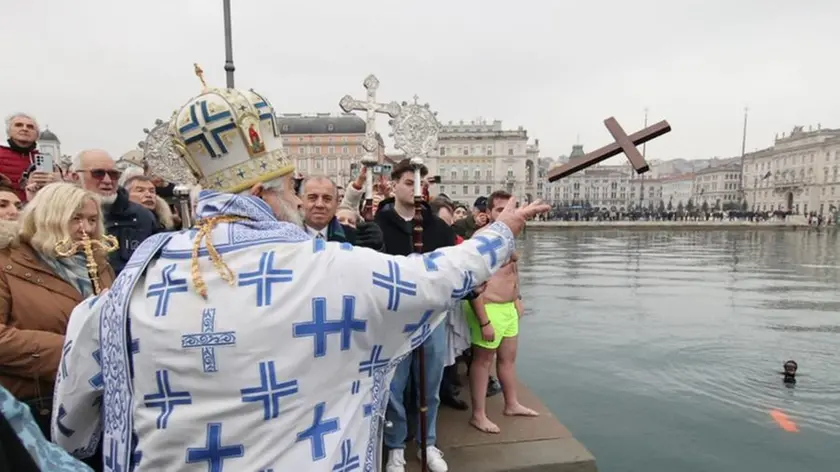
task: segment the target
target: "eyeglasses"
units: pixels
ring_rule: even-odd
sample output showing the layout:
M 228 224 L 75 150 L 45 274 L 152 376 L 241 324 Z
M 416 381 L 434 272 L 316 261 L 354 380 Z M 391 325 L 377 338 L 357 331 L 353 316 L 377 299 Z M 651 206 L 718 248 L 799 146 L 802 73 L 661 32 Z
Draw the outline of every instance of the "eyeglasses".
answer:
M 107 174 L 111 181 L 118 181 L 121 176 L 122 172 L 118 170 L 114 169 L 104 170 L 106 169 L 93 169 L 89 170 L 81 170 L 77 172 L 86 172 L 90 174 L 94 179 L 98 180 L 102 180 L 105 176 Z

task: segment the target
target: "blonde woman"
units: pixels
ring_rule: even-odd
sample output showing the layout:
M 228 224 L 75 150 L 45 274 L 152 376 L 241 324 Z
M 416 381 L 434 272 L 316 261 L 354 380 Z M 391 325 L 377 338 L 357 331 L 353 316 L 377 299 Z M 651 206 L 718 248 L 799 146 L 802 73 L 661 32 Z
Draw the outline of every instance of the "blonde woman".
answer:
M 69 183 L 53 183 L 42 188 L 24 210 L 17 228 L 7 226 L 0 233 L 0 384 L 20 400 L 29 405 L 45 436 L 50 437 L 49 429 L 53 387 L 61 355 L 66 327 L 72 310 L 93 292 L 83 254 L 61 257 L 56 252 L 56 244 L 65 239 L 80 240 L 86 234 L 93 239 L 101 238 L 104 232 L 98 196 Z M 104 254 L 97 253 L 101 287 L 110 287 L 115 275 Z

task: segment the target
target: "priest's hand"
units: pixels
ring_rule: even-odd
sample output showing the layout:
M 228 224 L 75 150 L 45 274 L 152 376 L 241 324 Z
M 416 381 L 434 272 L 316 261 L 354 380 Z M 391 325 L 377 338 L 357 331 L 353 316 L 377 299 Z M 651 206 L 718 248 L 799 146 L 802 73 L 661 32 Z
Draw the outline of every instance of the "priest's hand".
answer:
M 380 251 L 384 250 L 384 235 L 381 229 L 375 222 L 361 222 L 357 225 L 356 232 L 356 245 Z
M 514 236 L 518 236 L 524 228 L 527 220 L 532 218 L 538 214 L 545 213 L 551 209 L 550 205 L 544 204 L 540 199 L 516 209 L 516 199 L 512 197 L 508 201 L 505 207 L 497 220 L 505 224 L 513 232 Z

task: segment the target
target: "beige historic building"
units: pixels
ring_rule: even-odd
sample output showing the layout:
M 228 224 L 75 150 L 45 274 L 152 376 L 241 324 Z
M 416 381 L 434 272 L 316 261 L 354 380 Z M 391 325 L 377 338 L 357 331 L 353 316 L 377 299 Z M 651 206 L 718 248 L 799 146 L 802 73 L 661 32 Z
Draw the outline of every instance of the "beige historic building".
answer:
M 521 202 L 537 199 L 537 165 L 539 154 L 539 139 L 530 144 L 527 130 L 520 126 L 516 129 L 504 129 L 500 120 L 491 121 L 477 120 L 468 123 L 463 121 L 443 125 L 439 135 L 439 147 L 436 153 L 432 153 L 426 161 L 431 175 L 440 175 L 441 182 L 436 191 L 447 195 L 454 200 L 470 205 L 478 196 L 487 196 L 495 190 L 503 189 L 509 191 Z
M 667 176 L 660 179 L 661 191 L 661 197 L 666 207 L 670 204 L 670 207 L 675 210 L 681 205 L 684 209 L 692 198 L 694 194 L 694 186 L 695 176 L 693 172 L 687 174 Z
M 282 114 L 277 116 L 277 125 L 282 136 L 285 151 L 294 161 L 299 172 L 305 175 L 321 175 L 329 177 L 340 186 L 345 186 L 352 178 L 351 165 L 357 164 L 364 154 L 362 143 L 365 136 L 366 124 L 364 120 L 354 114 L 335 115 L 327 113 L 318 113 L 313 115 L 297 114 Z M 381 136 L 377 135 L 379 142 L 378 156 L 379 163 L 384 161 L 384 145 Z
M 777 136 L 772 147 L 745 155 L 744 167 L 744 185 L 745 197 L 750 208 L 762 211 L 784 210 L 803 215 L 813 213 L 826 215 L 835 211 L 840 205 L 840 129 L 810 129 L 806 132 L 801 125 L 787 135 Z
M 699 170 L 695 174 L 693 184 L 693 202 L 697 208 L 705 204 L 711 209 L 724 209 L 724 205 L 728 209 L 733 205 L 737 205 L 739 201 L 740 164 L 729 164 L 718 166 L 714 166 Z

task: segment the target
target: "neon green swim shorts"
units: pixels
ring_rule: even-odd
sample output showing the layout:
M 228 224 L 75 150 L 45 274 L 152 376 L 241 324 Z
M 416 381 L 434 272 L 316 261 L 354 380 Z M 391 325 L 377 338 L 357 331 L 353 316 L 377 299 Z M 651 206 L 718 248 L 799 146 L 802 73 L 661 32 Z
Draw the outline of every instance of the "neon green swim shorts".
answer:
M 470 331 L 472 344 L 487 349 L 493 350 L 498 348 L 503 338 L 517 336 L 519 328 L 519 315 L 516 309 L 514 302 L 500 303 L 489 303 L 484 306 L 489 320 L 495 332 L 495 337 L 493 341 L 484 341 L 482 337 L 480 324 L 469 302 L 464 300 L 465 307 L 464 308 L 466 318 Z

